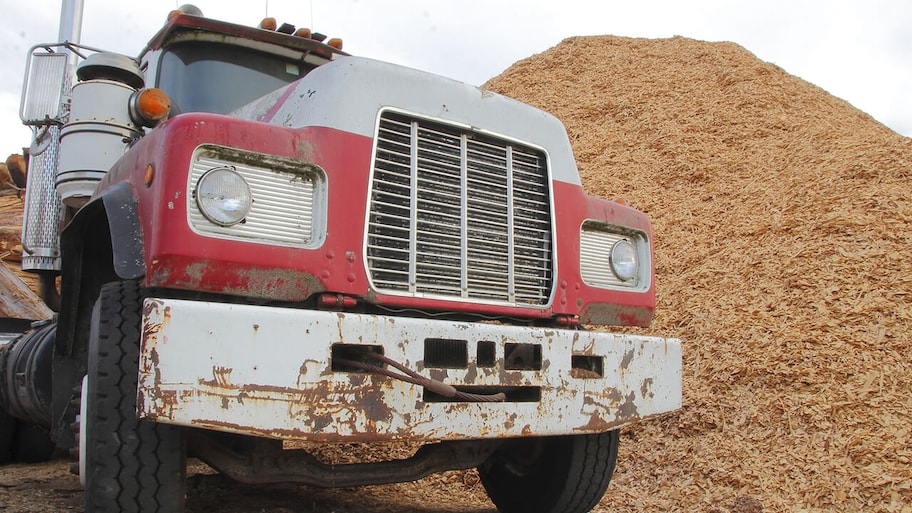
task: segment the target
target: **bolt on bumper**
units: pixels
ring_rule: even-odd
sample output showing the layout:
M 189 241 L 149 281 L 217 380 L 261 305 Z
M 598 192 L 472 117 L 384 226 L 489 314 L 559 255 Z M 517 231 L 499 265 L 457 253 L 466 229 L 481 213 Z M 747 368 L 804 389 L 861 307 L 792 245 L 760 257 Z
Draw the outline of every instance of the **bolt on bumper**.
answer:
M 138 392 L 138 415 L 147 420 L 265 437 L 317 441 L 446 440 L 556 435 L 603 432 L 651 416 L 675 410 L 681 406 L 681 343 L 675 339 L 586 331 L 511 326 L 166 299 L 147 299 L 144 304 Z M 468 402 L 440 395 L 419 386 L 343 365 L 366 352 L 379 352 L 419 373 L 468 393 L 505 393 L 505 402 Z

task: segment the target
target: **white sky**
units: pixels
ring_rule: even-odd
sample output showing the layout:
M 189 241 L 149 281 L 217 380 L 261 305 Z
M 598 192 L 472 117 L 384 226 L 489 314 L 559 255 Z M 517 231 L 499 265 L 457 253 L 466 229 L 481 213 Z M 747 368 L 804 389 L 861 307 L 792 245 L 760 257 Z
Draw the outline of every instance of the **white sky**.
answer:
M 549 49 L 568 36 L 605 34 L 659 39 L 678 35 L 703 41 L 734 41 L 764 61 L 771 62 L 853 104 L 902 135 L 912 136 L 912 4 L 904 0 L 768 0 L 764 1 L 682 0 L 423 0 L 198 0 L 194 3 L 209 17 L 254 26 L 267 14 L 282 21 L 344 39 L 346 52 L 383 60 L 436 73 L 477 85 L 501 73 L 514 62 Z M 8 21 L 0 35 L 0 68 L 5 72 L 0 85 L 0 159 L 30 144 L 31 131 L 21 125 L 18 118 L 21 85 L 27 51 L 33 44 L 57 41 L 61 0 L 0 0 L 0 11 Z M 162 25 L 169 11 L 185 1 L 163 0 L 85 0 L 81 41 L 86 45 L 136 57 L 146 42 Z

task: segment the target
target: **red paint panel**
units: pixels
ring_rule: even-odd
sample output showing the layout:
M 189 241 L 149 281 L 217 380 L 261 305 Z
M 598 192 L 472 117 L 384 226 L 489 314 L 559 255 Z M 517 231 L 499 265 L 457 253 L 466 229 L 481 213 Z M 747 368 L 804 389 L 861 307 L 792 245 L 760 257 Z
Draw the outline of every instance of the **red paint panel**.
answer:
M 645 215 L 627 206 L 587 196 L 580 186 L 555 181 L 554 186 L 558 261 L 557 288 L 552 307 L 539 309 L 397 296 L 370 292 L 362 253 L 372 146 L 371 139 L 325 127 L 294 129 L 211 114 L 187 114 L 173 118 L 138 142 L 100 184 L 100 189 L 119 181 L 130 181 L 137 196 L 145 249 L 145 285 L 286 301 L 303 301 L 316 292 L 326 291 L 361 297 L 366 301 L 397 307 L 540 318 L 561 314 L 580 316 L 583 323 L 647 325 L 651 320 L 655 302 L 654 287 L 646 292 L 615 291 L 588 287 L 579 274 L 579 234 L 582 221 L 592 219 L 642 230 L 651 237 L 651 227 Z M 311 162 L 325 170 L 328 191 L 327 232 L 323 245 L 315 249 L 301 249 L 206 237 L 194 233 L 188 225 L 186 207 L 187 182 L 192 153 L 197 146 L 209 143 Z M 149 163 L 155 167 L 155 178 L 149 188 L 144 185 L 144 170 Z
M 630 292 L 590 287 L 583 282 L 579 269 L 580 255 L 580 228 L 585 220 L 594 220 L 644 231 L 650 242 L 650 274 L 654 277 L 653 235 L 651 225 L 645 214 L 626 205 L 586 195 L 580 186 L 555 181 L 554 186 L 556 219 L 555 226 L 558 236 L 558 257 L 559 269 L 558 293 L 555 299 L 555 312 L 579 315 L 582 324 L 602 324 L 648 326 L 651 322 L 655 306 L 655 278 L 651 280 L 649 290 L 642 292 Z
M 99 187 L 121 180 L 130 181 L 137 194 L 145 247 L 146 285 L 151 286 L 243 295 L 289 301 L 300 301 L 310 294 L 324 289 L 352 295 L 366 295 L 367 283 L 361 256 L 371 145 L 370 139 L 326 128 L 290 129 L 217 115 L 193 114 L 176 117 L 141 140 L 107 176 Z M 192 154 L 196 146 L 208 143 L 312 162 L 326 171 L 329 225 L 323 247 L 307 250 L 200 236 L 188 226 L 186 208 L 187 181 Z M 150 162 L 156 168 L 155 179 L 149 189 L 142 184 L 143 171 Z M 287 284 L 306 282 L 309 286 L 295 293 Z M 275 284 L 244 292 L 247 283 Z M 251 274 L 260 277 L 251 283 Z

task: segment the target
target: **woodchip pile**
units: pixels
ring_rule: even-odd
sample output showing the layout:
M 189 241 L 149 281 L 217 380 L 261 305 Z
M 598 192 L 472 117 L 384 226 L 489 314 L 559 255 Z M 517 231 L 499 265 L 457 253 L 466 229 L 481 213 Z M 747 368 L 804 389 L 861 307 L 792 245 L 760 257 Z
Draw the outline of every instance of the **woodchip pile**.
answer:
M 519 62 L 483 86 L 547 110 L 566 123 L 587 192 L 607 198 L 623 197 L 652 218 L 655 232 L 658 303 L 655 323 L 645 332 L 684 340 L 684 406 L 682 411 L 624 430 L 618 472 L 600 506 L 605 511 L 667 512 L 790 511 L 912 512 L 912 143 L 841 100 L 730 43 L 707 43 L 678 37 L 664 40 L 605 37 L 570 38 L 548 51 Z

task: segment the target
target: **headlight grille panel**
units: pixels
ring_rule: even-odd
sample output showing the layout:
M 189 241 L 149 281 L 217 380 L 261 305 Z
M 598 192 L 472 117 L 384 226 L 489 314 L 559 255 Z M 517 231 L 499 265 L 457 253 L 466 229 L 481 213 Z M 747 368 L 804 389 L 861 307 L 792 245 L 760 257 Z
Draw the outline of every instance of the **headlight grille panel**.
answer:
M 580 232 L 580 270 L 582 279 L 586 285 L 603 288 L 630 289 L 640 291 L 649 289 L 650 283 L 650 265 L 648 243 L 645 233 L 622 228 L 594 221 L 588 221 L 582 224 Z M 623 281 L 618 278 L 611 269 L 609 258 L 612 246 L 620 240 L 628 240 L 637 250 L 639 262 L 639 268 L 637 277 L 629 281 Z
M 401 294 L 435 296 L 465 300 L 482 300 L 526 306 L 548 304 L 553 284 L 553 242 L 550 189 L 546 157 L 541 151 L 491 136 L 478 134 L 465 129 L 387 111 L 382 114 L 377 138 L 368 226 L 367 257 L 373 285 L 380 290 Z
M 191 166 L 187 198 L 188 220 L 193 230 L 202 235 L 295 247 L 307 247 L 319 242 L 314 240 L 316 234 L 322 177 L 316 166 L 280 161 L 267 156 L 243 154 L 226 148 L 203 146 L 196 150 Z M 243 177 L 250 187 L 253 200 L 250 210 L 243 223 L 225 227 L 217 225 L 207 220 L 199 210 L 193 195 L 199 178 L 207 171 L 217 167 L 230 167 Z

